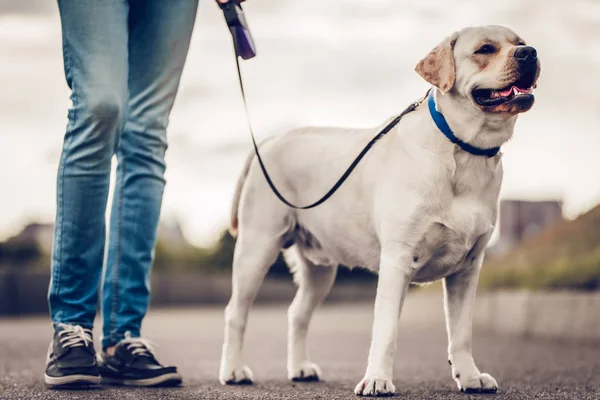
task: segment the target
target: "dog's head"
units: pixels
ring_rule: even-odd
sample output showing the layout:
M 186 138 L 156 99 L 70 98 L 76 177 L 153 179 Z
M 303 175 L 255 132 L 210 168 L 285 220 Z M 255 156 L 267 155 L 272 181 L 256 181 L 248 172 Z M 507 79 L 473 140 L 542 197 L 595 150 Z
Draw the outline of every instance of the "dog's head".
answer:
M 540 73 L 540 64 L 535 48 L 529 46 L 512 30 L 499 26 L 488 26 L 484 27 L 466 28 L 447 38 L 418 63 L 415 69 L 423 78 L 444 93 L 469 99 L 471 104 L 484 112 L 510 116 L 529 110 L 534 102 L 533 91 Z

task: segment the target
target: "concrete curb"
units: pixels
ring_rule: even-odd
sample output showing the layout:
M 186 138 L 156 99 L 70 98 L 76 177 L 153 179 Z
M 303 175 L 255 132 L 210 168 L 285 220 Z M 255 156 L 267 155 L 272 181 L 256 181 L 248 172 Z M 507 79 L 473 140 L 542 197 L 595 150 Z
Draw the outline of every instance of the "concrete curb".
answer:
M 151 279 L 151 307 L 160 306 L 204 305 L 212 304 L 224 306 L 228 301 L 231 294 L 231 278 L 228 274 L 214 275 L 188 274 L 153 272 Z M 50 277 L 49 271 L 28 271 L 6 270 L 0 272 L 0 316 L 18 316 L 48 313 L 47 295 Z M 329 302 L 374 301 L 376 281 L 366 283 L 347 281 L 335 285 L 328 299 Z M 291 302 L 296 291 L 295 286 L 291 278 L 287 279 L 267 279 L 263 284 L 256 299 L 256 303 Z
M 473 323 L 475 328 L 501 334 L 518 336 L 576 342 L 589 342 L 600 343 L 600 292 L 543 292 L 499 291 L 478 293 L 475 304 Z M 444 320 L 442 288 L 427 288 L 407 296 L 406 304 L 410 306 L 404 308 L 402 318 L 426 320 L 440 322 Z
M 475 326 L 484 327 L 495 332 L 530 337 L 565 340 L 570 341 L 587 341 L 600 342 L 600 292 L 585 293 L 571 292 L 494 292 L 479 294 L 474 316 Z
M 511 335 L 572 341 L 600 342 L 600 292 L 538 292 L 501 291 L 479 293 L 475 304 L 474 315 L 474 326 L 478 328 Z M 152 306 L 169 306 L 209 304 L 226 305 L 231 292 L 231 281 L 229 276 L 222 275 L 166 274 L 157 272 L 152 275 Z M 46 297 L 49 278 L 49 272 L 20 271 L 0 272 L 0 316 L 5 315 L 21 316 L 48 312 Z M 408 295 L 404 318 L 416 318 L 432 321 L 443 321 L 442 290 L 434 287 L 413 291 Z M 362 283 L 346 281 L 337 283 L 327 299 L 327 303 L 358 301 L 374 302 L 376 282 Z M 290 280 L 266 280 L 256 298 L 256 303 L 290 303 L 295 293 L 295 286 Z

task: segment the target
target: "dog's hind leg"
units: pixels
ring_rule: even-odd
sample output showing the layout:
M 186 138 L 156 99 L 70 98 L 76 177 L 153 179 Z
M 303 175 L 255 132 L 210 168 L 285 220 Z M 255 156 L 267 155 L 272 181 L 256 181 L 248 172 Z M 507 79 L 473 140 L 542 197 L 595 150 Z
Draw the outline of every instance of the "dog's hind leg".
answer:
M 277 237 L 272 237 L 262 232 L 241 230 L 235 247 L 232 276 L 232 295 L 225 312 L 225 330 L 219 379 L 222 384 L 251 384 L 253 380 L 252 371 L 243 363 L 242 352 L 243 339 L 249 310 L 259 290 L 261 284 L 269 268 L 276 259 L 280 248 L 281 240 Z
M 293 381 L 319 381 L 321 373 L 320 368 L 309 359 L 306 342 L 308 327 L 314 310 L 322 303 L 332 287 L 336 275 L 337 267 L 315 265 L 305 258 L 297 246 L 293 246 L 284 253 L 294 275 L 294 280 L 298 285 L 298 289 L 294 299 L 288 310 L 288 377 Z

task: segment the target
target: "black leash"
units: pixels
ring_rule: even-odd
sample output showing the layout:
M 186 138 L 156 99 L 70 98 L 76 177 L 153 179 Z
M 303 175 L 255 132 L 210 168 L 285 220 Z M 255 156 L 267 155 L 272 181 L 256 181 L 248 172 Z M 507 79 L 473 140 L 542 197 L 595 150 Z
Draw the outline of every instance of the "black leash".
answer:
M 405 115 L 415 110 L 424 100 L 429 92 L 429 90 L 424 98 L 413 103 L 408 107 L 373 138 L 365 147 L 335 184 L 322 198 L 311 204 L 306 206 L 297 206 L 285 199 L 275 186 L 268 172 L 260 155 L 257 143 L 251 126 L 240 67 L 238 56 L 236 53 L 235 57 L 238 77 L 248 125 L 256 155 L 263 173 L 270 187 L 276 196 L 285 204 L 294 209 L 308 209 L 313 208 L 321 204 L 331 197 L 340 187 L 352 172 L 361 160 L 374 144 L 396 126 Z

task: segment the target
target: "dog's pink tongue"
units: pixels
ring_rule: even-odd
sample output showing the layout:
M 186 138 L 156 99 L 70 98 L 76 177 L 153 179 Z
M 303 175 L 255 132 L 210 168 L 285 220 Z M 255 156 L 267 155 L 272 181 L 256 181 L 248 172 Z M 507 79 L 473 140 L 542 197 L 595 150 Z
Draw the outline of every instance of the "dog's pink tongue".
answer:
M 506 97 L 512 94 L 513 89 L 512 87 L 508 89 L 503 91 L 498 91 L 498 94 L 503 97 Z

